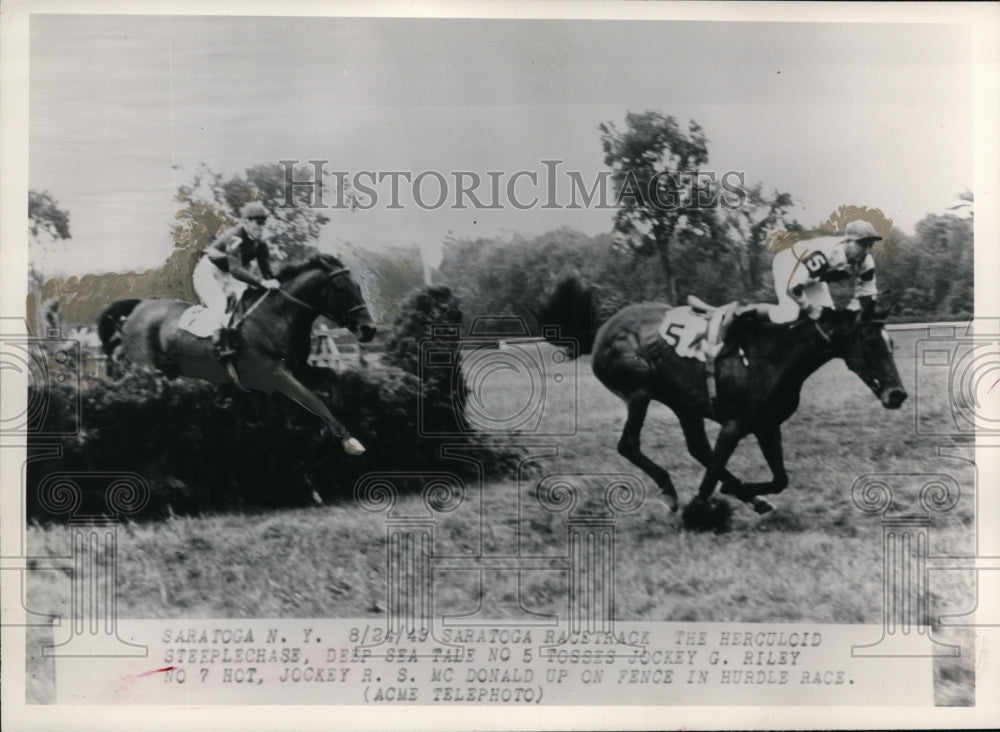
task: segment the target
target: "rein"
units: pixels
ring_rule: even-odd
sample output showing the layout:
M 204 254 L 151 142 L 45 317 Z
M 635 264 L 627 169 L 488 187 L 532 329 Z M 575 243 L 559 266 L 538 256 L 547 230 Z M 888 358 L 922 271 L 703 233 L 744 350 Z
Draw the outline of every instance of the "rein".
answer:
M 813 324 L 817 331 L 827 344 L 832 344 L 832 337 L 819 325 L 818 321 L 813 320 Z
M 819 322 L 814 320 L 812 322 L 816 330 L 823 339 L 828 345 L 834 345 L 833 337 L 819 324 Z M 856 321 L 852 328 L 858 327 L 862 327 L 870 325 L 884 326 L 884 321 L 878 320 L 862 321 L 860 323 Z
M 283 289 L 279 288 L 276 290 L 266 290 L 262 296 L 241 316 L 239 320 L 233 327 L 237 326 L 249 317 L 254 310 L 263 302 L 272 291 L 276 291 L 291 301 L 306 309 L 319 314 L 335 322 L 339 322 L 339 319 L 319 309 L 292 295 Z M 349 275 L 350 269 L 346 268 L 342 268 L 331 273 L 327 276 L 331 280 L 342 275 Z M 362 303 L 347 310 L 345 314 L 349 314 L 359 310 L 365 309 L 367 306 Z

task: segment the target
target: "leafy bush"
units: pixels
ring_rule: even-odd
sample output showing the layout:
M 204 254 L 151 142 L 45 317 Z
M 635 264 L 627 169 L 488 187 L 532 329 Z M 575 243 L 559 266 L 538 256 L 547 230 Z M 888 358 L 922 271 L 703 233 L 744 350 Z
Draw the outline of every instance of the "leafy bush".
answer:
M 245 509 L 307 504 L 313 491 L 326 500 L 353 499 L 353 485 L 362 474 L 372 471 L 462 470 L 464 463 L 440 458 L 440 440 L 419 438 L 417 397 L 420 387 L 417 377 L 396 367 L 335 373 L 324 369 L 310 369 L 300 376 L 369 450 L 361 457 L 348 456 L 322 426 L 320 420 L 279 394 L 248 393 L 187 379 L 169 380 L 161 375 L 136 370 L 118 381 L 106 379 L 87 381 L 81 395 L 82 427 L 77 434 L 61 439 L 62 456 L 28 463 L 27 510 L 29 518 L 44 520 L 59 518 L 39 502 L 38 486 L 52 472 L 79 474 L 128 471 L 142 475 L 150 485 L 151 497 L 141 516 L 149 517 L 214 510 Z M 75 423 L 75 391 L 53 384 L 43 428 L 49 432 L 70 431 Z M 105 513 L 102 482 L 81 479 L 78 483 L 87 495 L 77 513 Z M 487 469 L 491 472 L 512 468 L 517 459 L 509 449 L 497 444 Z
M 448 287 L 427 287 L 411 294 L 402 305 L 390 336 L 386 339 L 384 361 L 418 377 L 420 384 L 424 426 L 433 434 L 461 431 L 454 405 L 463 403 L 468 391 L 464 376 L 458 369 L 460 361 L 461 333 L 463 314 L 459 303 Z M 432 341 L 436 358 L 448 357 L 455 368 L 421 368 L 421 342 Z
M 354 485 L 364 473 L 379 471 L 468 471 L 469 463 L 441 458 L 441 444 L 474 444 L 488 474 L 515 469 L 519 454 L 503 441 L 474 434 L 461 437 L 421 437 L 458 432 L 452 388 L 466 389 L 462 372 L 420 369 L 419 343 L 433 334 L 433 325 L 460 324 L 463 313 L 448 288 L 431 288 L 410 296 L 386 341 L 381 367 L 335 373 L 321 368 L 306 369 L 297 375 L 368 449 L 362 457 L 348 456 L 315 416 L 279 394 L 242 393 L 232 386 L 219 387 L 191 379 L 171 379 L 146 371 L 129 371 L 120 379 L 87 380 L 79 397 L 82 429 L 61 441 L 62 456 L 29 462 L 27 502 L 28 516 L 41 520 L 56 518 L 39 497 L 39 487 L 46 476 L 56 472 L 82 476 L 77 483 L 87 496 L 77 513 L 104 514 L 104 481 L 87 481 L 86 473 L 133 472 L 147 479 L 152 494 L 143 516 L 218 510 L 260 508 L 309 503 L 314 492 L 324 500 L 352 498 Z M 52 384 L 39 432 L 57 435 L 73 431 L 77 421 L 77 392 L 65 385 Z M 454 364 L 459 364 L 460 339 L 443 337 L 443 347 L 453 346 Z

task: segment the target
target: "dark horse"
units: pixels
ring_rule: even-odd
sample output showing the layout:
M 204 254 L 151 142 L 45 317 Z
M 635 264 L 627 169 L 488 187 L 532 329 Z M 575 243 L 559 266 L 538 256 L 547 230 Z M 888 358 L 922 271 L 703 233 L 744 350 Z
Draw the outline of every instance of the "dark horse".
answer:
M 781 424 L 796 411 L 804 381 L 828 361 L 841 357 L 888 409 L 898 409 L 906 398 L 884 329 L 883 313 L 876 313 L 873 300 L 861 311 L 825 309 L 818 320 L 804 318 L 785 326 L 762 322 L 749 313 L 735 319 L 716 362 L 717 397 L 713 405 L 708 395 L 705 364 L 695 359 L 679 357 L 657 332 L 670 305 L 653 303 L 630 304 L 618 312 L 594 332 L 592 291 L 573 279 L 562 282 L 538 317 L 542 323 L 559 325 L 564 336 L 578 339 L 581 353 L 593 353 L 592 369 L 599 380 L 627 403 L 628 415 L 617 451 L 652 477 L 664 493 L 672 511 L 677 509 L 677 494 L 667 471 L 640 450 L 640 434 L 651 399 L 667 405 L 678 417 L 691 455 L 707 468 L 691 507 L 704 506 L 721 479 L 722 491 L 752 505 L 759 514 L 772 510 L 771 504 L 757 496 L 778 493 L 789 484 L 782 457 Z M 740 439 L 754 433 L 774 478 L 770 482 L 742 483 L 725 468 Z M 707 417 L 722 425 L 714 449 L 708 443 L 704 422 Z
M 362 454 L 366 449 L 333 415 L 325 404 L 295 377 L 294 372 L 305 365 L 310 349 L 312 323 L 321 314 L 356 333 L 363 343 L 375 336 L 373 321 L 356 281 L 341 261 L 330 255 L 317 255 L 304 262 L 285 266 L 278 276 L 282 288 L 272 291 L 248 290 L 247 296 L 255 303 L 250 305 L 239 328 L 240 350 L 235 362 L 241 384 L 247 388 L 267 393 L 278 391 L 321 418 L 350 454 Z M 150 365 L 170 376 L 182 375 L 215 383 L 229 382 L 233 379 L 215 356 L 210 338 L 200 338 L 180 328 L 177 320 L 192 303 L 163 299 L 113 301 L 99 316 L 98 331 L 106 354 L 125 362 Z

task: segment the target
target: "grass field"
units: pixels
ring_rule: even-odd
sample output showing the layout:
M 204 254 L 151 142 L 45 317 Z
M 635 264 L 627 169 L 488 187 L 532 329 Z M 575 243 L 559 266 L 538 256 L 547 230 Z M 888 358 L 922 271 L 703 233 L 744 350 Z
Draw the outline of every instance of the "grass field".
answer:
M 851 485 L 866 473 L 914 474 L 899 480 L 899 512 L 915 510 L 919 474 L 947 473 L 963 488 L 958 508 L 933 519 L 931 554 L 974 554 L 974 467 L 962 460 L 937 456 L 938 442 L 915 435 L 913 397 L 898 411 L 887 411 L 840 361 L 827 365 L 807 381 L 798 413 L 784 426 L 785 459 L 792 485 L 772 500 L 777 510 L 761 518 L 735 501 L 732 531 L 722 535 L 684 532 L 678 514 L 671 514 L 646 476 L 647 499 L 637 511 L 616 518 L 616 609 L 620 620 L 860 623 L 882 622 L 882 517 L 863 513 L 851 500 Z M 139 618 L 226 617 L 381 617 L 385 610 L 386 517 L 366 512 L 347 496 L 335 505 L 261 514 L 210 515 L 128 525 L 119 534 L 118 594 L 120 615 Z M 523 481 L 514 476 L 471 488 L 460 510 L 439 517 L 435 526 L 435 551 L 448 554 L 503 553 L 561 553 L 565 546 L 565 517 L 543 512 L 532 492 L 541 476 L 560 473 L 638 473 L 615 449 L 625 415 L 624 405 L 593 378 L 588 359 L 582 359 L 575 379 L 576 409 L 569 389 L 546 405 L 556 425 L 579 426 L 574 436 L 530 441 L 559 447 L 558 455 L 537 460 Z M 556 571 L 489 572 L 484 603 L 494 617 L 515 616 L 519 602 L 534 612 L 565 613 L 566 576 Z M 691 498 L 703 471 L 687 453 L 677 420 L 664 406 L 652 407 L 643 434 L 644 451 L 670 470 L 683 504 Z M 961 660 L 936 664 L 936 692 L 938 704 L 974 704 L 974 680 L 969 635 L 941 628 L 935 637 L 965 646 Z M 458 613 L 475 608 L 483 591 L 478 572 L 452 571 L 435 576 L 435 613 Z M 931 616 L 970 611 L 975 603 L 972 573 L 931 573 Z M 69 610 L 69 579 L 63 572 L 31 572 L 27 604 L 33 611 L 66 614 Z M 68 554 L 68 528 L 54 525 L 29 528 L 29 550 L 32 555 Z M 729 462 L 733 473 L 758 481 L 770 475 L 754 441 L 748 439 Z M 29 695 L 38 702 L 52 699 L 51 683 L 44 664 L 34 658 L 29 664 Z M 488 384 L 487 399 L 522 399 L 521 384 L 499 371 Z M 913 383 L 913 336 L 896 337 L 900 373 L 907 388 Z M 919 408 L 945 410 L 947 384 L 941 382 L 940 403 Z M 419 496 L 402 497 L 400 511 L 418 507 Z M 478 516 L 487 517 L 481 533 Z M 585 501 L 600 501 L 596 492 Z

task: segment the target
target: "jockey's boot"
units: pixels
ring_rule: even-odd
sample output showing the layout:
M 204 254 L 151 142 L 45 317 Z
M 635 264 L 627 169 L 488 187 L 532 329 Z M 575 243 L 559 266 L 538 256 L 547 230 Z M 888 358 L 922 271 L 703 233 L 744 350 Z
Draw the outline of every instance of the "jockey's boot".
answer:
M 233 358 L 237 353 L 236 331 L 228 327 L 223 327 L 213 332 L 212 342 L 214 351 L 217 358 L 220 362 L 225 363 Z
M 241 391 L 249 391 L 241 382 L 235 365 L 235 357 L 238 353 L 238 343 L 236 330 L 228 327 L 222 327 L 213 334 L 213 348 L 216 356 L 221 365 L 225 368 L 231 379 Z

